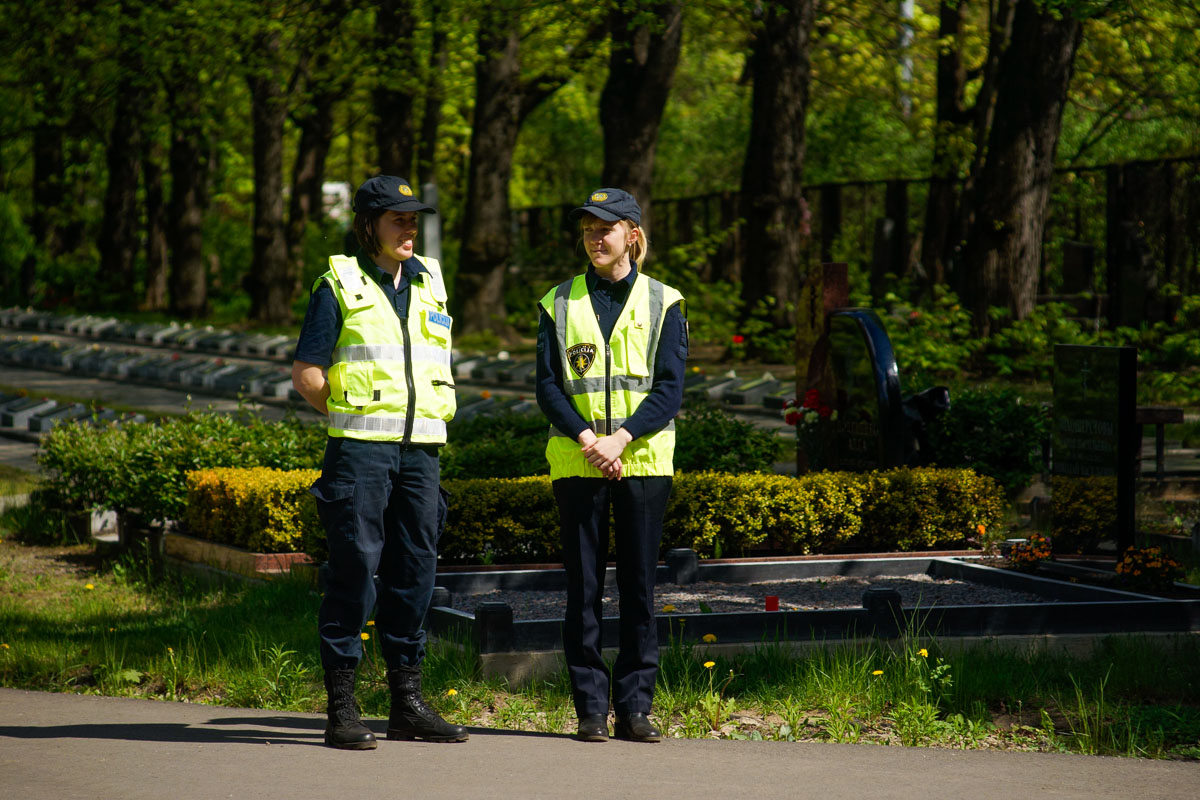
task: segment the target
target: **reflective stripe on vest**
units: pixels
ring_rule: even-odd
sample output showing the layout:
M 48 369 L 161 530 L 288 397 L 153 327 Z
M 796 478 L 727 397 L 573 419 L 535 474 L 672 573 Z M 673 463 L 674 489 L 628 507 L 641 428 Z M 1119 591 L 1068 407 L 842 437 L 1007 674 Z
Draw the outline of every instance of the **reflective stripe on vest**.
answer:
M 335 412 L 330 414 L 330 426 L 343 430 L 368 432 L 403 433 L 406 427 L 407 419 L 403 417 L 382 416 L 377 414 L 365 416 Z M 418 437 L 439 437 L 444 441 L 446 437 L 447 427 L 446 421 L 416 417 L 413 421 L 412 433 L 414 440 Z
M 387 345 L 351 345 L 333 349 L 332 362 L 390 361 L 405 362 L 404 347 L 401 343 Z M 451 352 L 442 348 L 418 345 L 411 346 L 413 361 L 427 361 L 449 367 L 451 362 Z

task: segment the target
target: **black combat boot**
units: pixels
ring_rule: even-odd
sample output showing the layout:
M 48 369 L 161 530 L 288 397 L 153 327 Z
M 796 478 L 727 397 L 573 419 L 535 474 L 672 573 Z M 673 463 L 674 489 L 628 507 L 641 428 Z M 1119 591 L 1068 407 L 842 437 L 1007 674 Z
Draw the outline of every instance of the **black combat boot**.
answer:
M 391 695 L 391 707 L 386 738 L 404 740 L 421 739 L 433 742 L 463 742 L 470 736 L 464 727 L 448 723 L 426 704 L 421 692 L 421 673 L 419 668 L 401 667 L 388 670 L 387 677 Z
M 361 721 L 354 697 L 355 669 L 325 670 L 324 680 L 328 698 L 327 713 L 327 723 L 324 742 L 328 746 L 340 749 L 357 750 L 377 749 L 377 742 L 375 736 Z

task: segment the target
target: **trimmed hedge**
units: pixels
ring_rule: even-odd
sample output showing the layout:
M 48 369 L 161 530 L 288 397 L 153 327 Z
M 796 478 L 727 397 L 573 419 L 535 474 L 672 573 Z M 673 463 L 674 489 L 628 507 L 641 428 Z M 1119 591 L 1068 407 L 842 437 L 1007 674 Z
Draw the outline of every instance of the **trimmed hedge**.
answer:
M 306 532 L 321 531 L 315 501 L 308 489 L 321 473 L 317 470 L 284 471 L 263 467 L 250 468 L 220 468 L 187 472 L 186 479 L 188 493 L 185 520 L 189 534 L 214 542 L 242 547 L 255 552 L 305 552 Z
M 737 475 L 713 472 L 677 473 L 664 527 L 663 548 L 691 547 L 705 557 L 738 556 L 765 550 L 788 554 L 904 550 L 962 546 L 968 537 L 1002 522 L 1005 511 L 1004 491 L 994 479 L 970 471 L 929 468 L 863 473 L 815 473 L 799 477 L 759 474 Z M 548 476 L 526 478 L 449 480 L 444 483 L 450 495 L 447 523 L 439 548 L 444 563 L 527 563 L 560 561 L 558 512 Z M 223 469 L 189 473 L 189 527 L 194 533 L 256 549 L 260 543 L 298 543 L 318 561 L 326 556 L 324 536 L 307 490 L 317 472 Z M 267 533 L 254 533 L 253 526 L 262 524 Z

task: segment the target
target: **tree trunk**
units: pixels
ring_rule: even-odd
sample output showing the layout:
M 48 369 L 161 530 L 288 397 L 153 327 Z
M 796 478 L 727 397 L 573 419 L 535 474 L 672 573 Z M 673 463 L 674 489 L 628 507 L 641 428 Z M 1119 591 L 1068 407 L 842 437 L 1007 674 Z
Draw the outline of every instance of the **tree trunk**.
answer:
M 743 213 L 746 219 L 745 256 L 742 272 L 743 316 L 749 316 L 760 302 L 771 296 L 770 319 L 777 328 L 790 327 L 795 320 L 786 303 L 797 298 L 800 272 L 804 268 L 802 247 L 806 220 L 801 186 L 805 143 L 805 115 L 808 101 L 810 70 L 809 45 L 816 0 L 786 0 L 770 4 L 752 45 L 750 70 L 753 78 L 752 119 L 742 178 Z
M 968 0 L 943 0 L 939 5 L 939 41 L 953 43 L 938 50 L 936 82 L 937 119 L 934 130 L 933 154 L 921 249 L 921 260 L 926 287 L 946 283 L 955 251 L 959 246 L 964 232 L 956 224 L 959 199 L 959 172 L 970 137 L 970 116 L 966 108 L 964 98 L 967 76 L 963 56 L 961 31 Z
M 288 244 L 293 273 L 298 281 L 305 274 L 304 245 L 308 224 L 319 222 L 323 216 L 323 187 L 326 161 L 333 139 L 333 107 L 338 98 L 345 94 L 346 83 L 335 86 L 327 86 L 315 92 L 310 101 L 312 112 L 295 120 L 301 132 L 293 169 L 292 188 L 288 218 Z M 295 291 L 303 291 L 304 287 L 297 284 Z
M 610 13 L 611 51 L 608 76 L 600 100 L 600 112 L 604 135 L 604 156 L 603 185 L 625 189 L 639 201 L 643 211 L 643 225 L 650 229 L 652 177 L 658 132 L 665 104 L 671 87 L 681 48 L 683 4 L 678 2 L 651 2 L 640 14 L 632 15 L 628 10 L 615 7 Z
M 455 289 L 460 330 L 465 333 L 492 330 L 505 335 L 509 333 L 503 292 L 504 274 L 514 246 L 509 226 L 510 210 L 508 194 L 513 155 L 521 122 L 522 85 L 520 80 L 519 37 L 511 28 L 500 28 L 481 22 L 478 38 L 479 60 L 476 66 L 476 100 L 470 148 L 467 196 L 464 212 L 464 235 Z
M 33 210 L 31 226 L 37 248 L 43 257 L 52 259 L 64 253 L 62 228 L 64 221 L 65 178 L 64 173 L 64 132 L 62 126 L 54 122 L 44 121 L 35 126 L 33 133 Z
M 135 266 L 138 246 L 139 220 L 137 198 L 141 144 L 141 115 L 145 102 L 145 93 L 138 84 L 139 78 L 134 72 L 126 72 L 118 86 L 114 118 L 106 154 L 108 180 L 105 193 L 104 214 L 98 240 L 101 272 L 115 291 L 119 307 L 130 309 L 138 305 L 134 293 L 136 281 Z
M 993 305 L 1007 308 L 1015 319 L 1022 319 L 1035 307 L 1044 225 L 1063 110 L 1073 68 L 1075 54 L 1082 36 L 1082 21 L 1066 13 L 1056 16 L 1043 12 L 1035 0 L 1018 0 L 1012 24 L 1012 37 L 998 64 L 993 118 L 974 188 L 973 217 L 967 236 L 963 262 L 973 313 L 973 327 L 977 336 L 987 336 L 992 326 L 988 311 Z
M 169 158 L 172 187 L 168 224 L 170 247 L 169 291 L 171 313 L 186 318 L 195 318 L 206 314 L 208 305 L 206 265 L 203 256 L 203 222 L 209 199 L 209 177 L 212 146 L 206 130 L 199 97 L 178 83 L 175 88 L 174 126 Z
M 252 268 L 245 280 L 251 298 L 250 318 L 262 323 L 283 324 L 291 321 L 291 304 L 298 288 L 298 277 L 294 271 L 285 234 L 283 186 L 283 129 L 287 110 L 281 82 L 272 64 L 277 63 L 281 43 L 279 33 L 273 32 L 259 37 L 254 50 L 265 57 L 261 66 L 248 76 L 252 99 L 254 185 L 254 226 Z
M 442 76 L 446 69 L 448 60 L 445 25 L 439 14 L 439 4 L 433 3 L 430 9 L 432 32 L 429 62 L 430 78 L 424 94 L 424 111 L 422 115 L 420 140 L 417 146 L 417 156 L 416 179 L 418 184 L 437 183 L 436 159 L 436 147 L 441 118 L 441 108 L 445 93 Z
M 376 13 L 376 34 L 374 54 L 381 66 L 378 82 L 372 95 L 377 118 L 376 139 L 381 173 L 410 178 L 414 157 L 414 138 L 412 120 L 415 104 L 415 92 L 409 87 L 413 86 L 412 51 L 412 39 L 415 28 L 414 4 L 409 0 L 380 0 Z
M 160 311 L 168 308 L 168 242 L 166 209 L 164 199 L 162 160 L 162 146 L 152 138 L 143 146 L 142 159 L 142 170 L 145 200 L 146 236 L 146 269 L 144 294 L 140 306 L 142 310 Z

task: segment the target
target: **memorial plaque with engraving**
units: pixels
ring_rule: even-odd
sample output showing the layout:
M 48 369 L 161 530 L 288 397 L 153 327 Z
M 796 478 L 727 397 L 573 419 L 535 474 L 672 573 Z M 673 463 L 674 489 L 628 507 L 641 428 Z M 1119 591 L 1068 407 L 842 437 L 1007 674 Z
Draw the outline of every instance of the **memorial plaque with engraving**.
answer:
M 1118 554 L 1133 545 L 1134 521 L 1134 485 L 1136 458 L 1136 348 L 1063 345 L 1054 346 L 1052 462 L 1053 538 L 1055 550 L 1067 552 L 1095 552 L 1102 542 L 1116 542 Z
M 830 319 L 828 356 L 836 388 L 834 407 L 838 412 L 835 428 L 832 464 L 835 469 L 857 471 L 892 468 L 904 464 L 907 429 L 902 407 L 899 374 L 890 340 L 877 313 L 868 309 L 843 309 L 833 313 Z

